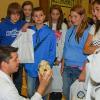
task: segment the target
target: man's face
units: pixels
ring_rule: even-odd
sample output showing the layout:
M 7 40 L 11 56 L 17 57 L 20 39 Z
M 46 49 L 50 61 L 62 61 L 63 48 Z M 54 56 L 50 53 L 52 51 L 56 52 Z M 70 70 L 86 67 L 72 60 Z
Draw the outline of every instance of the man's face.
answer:
M 18 56 L 16 52 L 12 52 L 11 55 L 11 60 L 10 58 L 8 62 L 7 62 L 9 73 L 10 74 L 11 74 L 18 71 L 19 65 L 19 60 Z

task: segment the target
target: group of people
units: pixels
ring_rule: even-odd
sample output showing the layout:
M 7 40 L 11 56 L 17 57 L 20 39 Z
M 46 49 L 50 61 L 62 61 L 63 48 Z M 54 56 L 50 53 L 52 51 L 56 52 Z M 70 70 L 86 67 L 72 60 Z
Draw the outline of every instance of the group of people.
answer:
M 7 15 L 5 19 L 0 23 L 0 100 L 19 100 L 26 99 L 19 95 L 21 95 L 22 78 L 22 72 L 24 67 L 26 73 L 27 87 L 28 98 L 32 100 L 41 100 L 44 95 L 43 100 L 47 100 L 47 96 L 44 93 L 51 77 L 52 77 L 52 71 L 47 71 L 43 76 L 39 75 L 38 70 L 39 66 L 38 66 L 41 61 L 44 60 L 48 61 L 52 69 L 58 67 L 57 72 L 58 70 L 62 77 L 63 86 L 62 84 L 62 91 L 52 91 L 52 93 L 50 93 L 50 100 L 61 100 L 62 98 L 62 93 L 65 98 L 65 100 L 70 100 L 70 88 L 76 79 L 79 79 L 79 81 L 85 81 L 86 68 L 87 60 L 87 56 L 93 53 L 96 49 L 100 48 L 100 0 L 94 0 L 92 4 L 92 10 L 94 22 L 95 23 L 91 26 L 88 22 L 86 12 L 86 10 L 80 5 L 76 5 L 70 9 L 70 27 L 69 25 L 64 23 L 63 13 L 61 7 L 57 5 L 52 5 L 50 9 L 49 17 L 47 22 L 45 22 L 45 18 L 46 16 L 44 10 L 40 7 L 33 8 L 33 5 L 31 1 L 25 1 L 22 5 L 22 7 L 16 2 L 11 3 L 8 7 L 7 11 Z M 13 43 L 21 29 L 22 32 L 27 31 L 28 28 L 34 31 L 34 34 L 32 35 L 34 51 L 34 59 L 33 63 L 29 63 L 19 64 L 19 61 L 17 53 L 18 49 L 10 45 Z M 12 73 L 13 75 L 12 80 L 10 77 Z M 59 84 L 58 82 L 55 86 Z

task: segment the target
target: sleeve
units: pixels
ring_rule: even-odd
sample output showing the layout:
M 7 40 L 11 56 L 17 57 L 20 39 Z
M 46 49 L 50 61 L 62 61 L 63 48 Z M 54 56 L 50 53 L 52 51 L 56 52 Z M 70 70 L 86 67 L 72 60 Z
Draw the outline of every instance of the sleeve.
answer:
M 6 84 L 4 83 L 2 87 L 2 88 L 0 86 L 0 90 L 1 89 L 2 89 L 2 92 L 0 91 L 1 95 L 0 93 L 0 100 L 2 99 L 3 100 L 42 100 L 42 96 L 37 92 L 33 95 L 31 99 L 22 97 L 23 96 L 20 96 L 17 90 L 14 85 L 10 84 Z M 5 84 L 5 88 L 4 86 Z
M 4 36 L 4 35 L 2 31 L 2 24 L 0 22 L 0 45 L 2 40 Z
M 67 26 L 64 22 L 62 25 L 62 31 L 61 29 L 62 34 L 61 39 L 59 41 L 58 46 L 59 50 L 58 51 L 58 55 L 57 60 L 60 61 L 61 61 L 62 58 L 64 45 L 66 33 L 67 31 Z
M 95 100 L 100 100 L 100 86 L 98 86 L 95 90 Z
M 52 67 L 56 56 L 56 37 L 53 32 L 52 35 L 50 35 L 49 39 L 50 37 L 50 45 L 49 54 L 48 61 Z
M 3 100 L 29 100 L 25 98 L 21 96 L 20 96 L 17 90 L 14 85 L 10 84 L 5 84 L 5 83 L 1 85 L 4 85 L 0 87 L 0 89 L 2 89 L 2 92 L 0 92 L 0 100 L 2 99 Z M 2 87 L 3 88 L 1 88 L 1 87 Z
M 95 33 L 95 25 L 92 25 L 90 29 L 89 34 L 94 35 Z
M 31 100 L 42 100 L 42 96 L 37 92 L 32 96 Z

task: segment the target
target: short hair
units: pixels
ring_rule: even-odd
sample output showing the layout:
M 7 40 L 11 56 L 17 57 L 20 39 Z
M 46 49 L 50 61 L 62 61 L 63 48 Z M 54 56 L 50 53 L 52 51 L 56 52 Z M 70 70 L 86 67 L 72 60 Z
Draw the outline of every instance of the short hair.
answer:
M 14 2 L 10 4 L 9 5 L 7 11 L 7 17 L 10 17 L 12 13 L 13 14 L 17 14 L 16 13 L 20 14 L 21 17 L 21 15 L 22 9 L 19 3 L 15 2 Z
M 1 65 L 2 61 L 6 61 L 7 62 L 10 58 L 11 60 L 11 53 L 13 52 L 17 52 L 18 50 L 18 48 L 14 48 L 16 47 L 2 45 L 1 47 L 0 45 L 0 63 Z
M 34 15 L 34 12 L 41 11 L 45 14 L 46 14 L 43 8 L 41 7 L 37 7 L 33 9 L 32 15 Z

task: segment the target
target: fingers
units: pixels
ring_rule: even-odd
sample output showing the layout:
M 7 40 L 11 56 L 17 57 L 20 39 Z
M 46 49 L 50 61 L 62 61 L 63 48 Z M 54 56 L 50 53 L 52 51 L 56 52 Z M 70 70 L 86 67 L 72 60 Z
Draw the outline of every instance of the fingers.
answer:
M 52 70 L 49 70 L 45 72 L 43 76 L 43 79 L 48 80 L 46 81 L 50 80 L 50 79 L 52 75 Z
M 39 81 L 46 80 L 44 81 L 49 81 L 53 74 L 52 70 L 47 70 L 49 71 L 45 71 L 45 72 L 42 76 L 39 72 L 38 74 L 39 78 Z
M 40 81 L 41 81 L 43 76 L 39 73 L 38 72 L 39 80 Z

